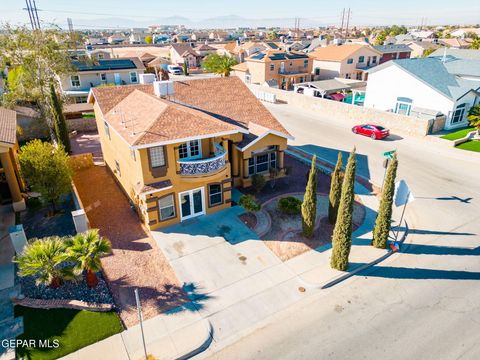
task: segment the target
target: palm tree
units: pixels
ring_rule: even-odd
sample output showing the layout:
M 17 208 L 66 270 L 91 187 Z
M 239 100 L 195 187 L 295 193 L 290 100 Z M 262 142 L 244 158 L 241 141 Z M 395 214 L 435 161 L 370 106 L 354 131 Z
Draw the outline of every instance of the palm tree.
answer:
M 477 134 L 480 135 L 480 105 L 476 105 L 469 109 L 467 118 L 471 126 L 473 126 L 477 128 Z
M 96 287 L 98 280 L 96 272 L 100 271 L 102 267 L 100 257 L 105 255 L 111 252 L 111 245 L 110 241 L 100 236 L 97 229 L 92 229 L 82 233 L 79 233 L 73 237 L 67 240 L 67 252 L 70 259 L 76 262 L 73 269 L 75 273 L 81 275 L 85 270 L 86 274 L 86 282 L 89 287 Z
M 237 61 L 233 58 L 226 55 L 212 54 L 206 56 L 203 62 L 202 61 L 202 66 L 207 72 L 211 72 L 226 77 L 230 76 L 231 70 L 232 72 L 232 67 L 236 65 Z
M 18 263 L 20 276 L 36 276 L 36 284 L 45 284 L 53 288 L 58 288 L 64 279 L 69 279 L 73 277 L 72 268 L 69 266 L 65 266 L 66 252 L 65 241 L 58 237 L 49 237 L 47 238 L 34 240 L 25 247 L 21 255 L 14 260 Z

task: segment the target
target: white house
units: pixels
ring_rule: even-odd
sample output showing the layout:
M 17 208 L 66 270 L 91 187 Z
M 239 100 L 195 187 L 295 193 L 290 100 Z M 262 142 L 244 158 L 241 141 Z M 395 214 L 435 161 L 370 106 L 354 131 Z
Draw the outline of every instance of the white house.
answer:
M 392 60 L 369 70 L 369 74 L 364 106 L 407 115 L 413 115 L 427 112 L 440 113 L 446 116 L 445 130 L 466 126 L 468 122 L 466 116 L 469 109 L 480 102 L 480 76 L 480 62 L 472 60 L 463 60 L 450 56 L 448 57 L 435 57 Z
M 145 67 L 141 60 L 137 57 L 129 58 L 102 59 L 94 61 L 72 61 L 75 72 L 67 76 L 62 76 L 59 80 L 63 94 L 75 103 L 85 103 L 89 92 L 91 88 L 102 85 L 116 85 L 139 84 L 139 75 L 145 73 Z

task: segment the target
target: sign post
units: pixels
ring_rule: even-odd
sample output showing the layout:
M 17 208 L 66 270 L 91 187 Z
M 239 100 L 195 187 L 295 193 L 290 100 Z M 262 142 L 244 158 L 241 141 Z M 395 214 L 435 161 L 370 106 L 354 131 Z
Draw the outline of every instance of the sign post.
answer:
M 404 180 L 401 180 L 395 184 L 395 188 L 394 201 L 396 207 L 399 207 L 403 205 L 403 209 L 399 223 L 400 228 L 405 212 L 407 204 L 415 200 L 413 195 L 407 184 Z M 398 229 L 394 239 L 397 240 L 400 229 Z
M 149 359 L 148 358 L 146 347 L 144 334 L 143 327 L 143 318 L 141 310 L 140 300 L 139 297 L 138 288 L 134 289 L 136 303 L 138 316 L 139 319 L 141 332 L 143 345 L 145 357 L 145 359 Z
M 384 183 L 388 166 L 391 160 L 393 159 L 396 152 L 396 150 L 393 150 L 385 152 L 384 151 L 383 155 L 386 159 L 383 161 L 384 173 L 381 189 L 383 190 Z

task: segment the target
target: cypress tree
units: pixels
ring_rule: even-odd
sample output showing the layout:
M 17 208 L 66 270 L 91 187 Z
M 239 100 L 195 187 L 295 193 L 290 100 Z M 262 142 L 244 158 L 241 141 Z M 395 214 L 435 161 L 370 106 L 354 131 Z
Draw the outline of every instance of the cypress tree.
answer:
M 316 158 L 315 154 L 312 158 L 311 167 L 305 192 L 303 201 L 301 206 L 302 224 L 303 235 L 308 238 L 311 238 L 313 235 L 316 217 L 316 210 L 317 196 L 316 191 L 317 187 L 316 172 Z
M 53 119 L 54 128 L 57 140 L 63 145 L 65 152 L 69 153 L 71 149 L 67 126 L 65 120 L 62 109 L 62 106 L 56 92 L 53 83 L 50 86 L 50 96 L 51 104 Z
M 387 246 L 387 242 L 390 229 L 392 214 L 392 209 L 395 187 L 395 181 L 398 164 L 398 160 L 394 156 L 388 167 L 382 192 L 382 195 L 376 220 L 373 232 L 373 236 L 372 245 L 377 248 L 385 249 Z
M 353 216 L 354 194 L 354 188 L 356 164 L 356 160 L 355 147 L 350 154 L 347 164 L 342 189 L 337 218 L 332 238 L 332 246 L 331 267 L 338 270 L 345 271 L 348 267 L 348 259 L 351 247 L 352 224 Z
M 183 71 L 185 76 L 189 76 L 188 67 L 187 63 L 185 61 L 183 64 Z
M 329 197 L 329 207 L 328 214 L 330 224 L 335 224 L 337 218 L 338 208 L 340 200 L 342 187 L 343 178 L 342 165 L 342 154 L 343 153 L 339 152 L 337 162 L 334 170 L 331 175 L 331 183 Z

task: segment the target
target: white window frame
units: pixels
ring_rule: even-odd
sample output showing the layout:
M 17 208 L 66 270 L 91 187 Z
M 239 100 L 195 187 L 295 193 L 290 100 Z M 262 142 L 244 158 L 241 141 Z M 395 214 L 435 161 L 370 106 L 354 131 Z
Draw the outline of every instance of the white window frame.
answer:
M 166 164 L 165 151 L 164 146 L 155 146 L 157 147 L 152 147 L 148 148 L 150 165 L 152 169 L 166 166 Z M 155 152 L 158 151 L 158 153 Z
M 179 147 L 179 159 L 182 160 L 191 160 L 198 159 L 202 158 L 202 145 L 200 140 L 196 139 L 197 140 L 191 140 L 185 143 L 180 144 Z M 196 142 L 197 143 L 198 149 L 198 154 L 194 155 L 192 155 L 192 148 L 195 147 L 191 144 Z M 181 153 L 180 149 L 182 146 L 186 146 L 187 156 L 181 157 Z
M 80 76 L 78 75 L 71 75 L 70 78 L 70 82 L 72 87 L 77 88 L 81 87 L 81 83 Z M 78 83 L 78 85 L 76 85 L 77 81 Z M 74 80 L 74 78 L 75 78 L 77 79 Z M 74 82 L 75 80 L 75 83 Z
M 364 63 L 365 61 L 365 56 L 359 56 L 359 58 L 358 62 L 360 63 Z
M 270 64 L 270 71 L 274 71 L 275 69 L 275 65 L 274 64 Z
M 273 168 L 276 168 L 277 160 L 277 155 L 275 151 L 271 151 L 271 152 L 252 154 L 252 157 L 248 159 L 249 163 L 248 164 L 248 176 L 252 176 L 256 174 L 263 174 L 269 171 Z M 262 171 L 258 171 L 258 167 L 259 163 L 257 163 L 257 160 L 258 156 L 264 156 L 262 155 L 267 155 L 267 161 L 260 163 L 260 165 L 267 164 L 268 164 L 268 168 L 267 169 Z M 273 159 L 272 158 L 272 154 L 274 154 Z M 272 164 L 276 164 L 273 167 Z M 253 169 L 253 172 L 250 170 Z
M 222 184 L 218 183 L 214 184 L 209 184 L 208 187 L 209 202 L 209 206 L 211 207 L 219 205 L 223 203 L 223 189 Z M 215 203 L 212 203 L 211 197 L 215 195 L 220 195 L 220 201 Z M 219 191 L 220 192 L 212 193 L 210 189 L 211 186 L 219 186 Z
M 177 217 L 176 216 L 176 212 L 174 194 L 170 194 L 163 197 L 158 200 L 158 205 L 159 221 L 163 221 Z M 173 212 L 173 215 L 163 218 L 162 215 L 162 209 L 172 208 Z M 171 198 L 171 204 L 166 205 L 162 207 L 161 201 L 164 200 L 164 201 L 169 198 Z
M 395 113 L 402 115 L 410 115 L 412 103 L 401 101 L 397 101 L 396 104 L 395 109 Z M 406 111 L 404 112 L 400 112 L 400 106 L 404 106 L 402 105 L 406 105 L 407 107 Z
M 138 76 L 137 72 L 129 72 L 130 80 L 131 83 L 138 83 Z M 132 75 L 134 75 L 135 79 L 136 80 L 133 80 Z
M 456 106 L 455 110 L 452 113 L 450 123 L 452 124 L 456 124 L 461 123 L 464 119 L 466 111 L 466 107 L 467 105 L 468 104 L 464 103 Z M 458 111 L 458 115 L 457 117 L 457 113 Z
M 101 81 L 102 81 L 106 82 L 107 80 L 107 74 L 105 73 L 101 73 L 100 75 Z
M 199 187 L 201 188 L 198 188 L 178 193 L 180 215 L 181 221 L 182 221 L 205 214 L 205 191 L 204 187 Z M 199 190 L 200 190 L 201 193 L 202 211 L 198 213 L 194 213 L 194 210 L 193 193 Z M 182 195 L 187 194 L 188 192 L 190 199 L 190 215 L 186 216 L 183 216 L 182 211 L 182 205 L 181 207 L 182 201 Z

